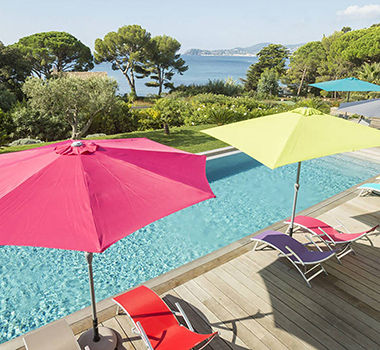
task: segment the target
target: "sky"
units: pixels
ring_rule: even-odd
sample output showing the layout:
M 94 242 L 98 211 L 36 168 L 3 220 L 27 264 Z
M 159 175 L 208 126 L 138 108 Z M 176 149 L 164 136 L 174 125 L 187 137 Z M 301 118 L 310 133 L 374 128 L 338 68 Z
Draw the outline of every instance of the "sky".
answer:
M 320 40 L 323 35 L 328 35 L 348 25 L 354 29 L 367 27 L 375 23 L 380 23 L 380 0 L 317 0 L 190 0 L 66 0 L 62 1 L 50 0 L 0 0 L 0 41 L 9 45 L 24 36 L 43 31 L 65 31 L 72 34 L 93 50 L 95 38 L 103 38 L 109 31 L 115 31 L 123 25 L 138 24 L 148 30 L 153 36 L 166 34 L 175 38 L 182 44 L 182 52 L 191 48 L 211 49 L 241 47 L 245 47 L 261 42 L 288 44 L 302 43 L 314 40 Z

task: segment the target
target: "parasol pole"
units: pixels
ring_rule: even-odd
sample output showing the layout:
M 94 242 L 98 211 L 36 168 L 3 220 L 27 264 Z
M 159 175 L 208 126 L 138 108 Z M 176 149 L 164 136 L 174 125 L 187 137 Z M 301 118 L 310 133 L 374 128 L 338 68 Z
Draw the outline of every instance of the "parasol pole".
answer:
M 93 341 L 97 343 L 100 339 L 98 327 L 98 321 L 96 311 L 95 291 L 94 289 L 93 272 L 92 267 L 93 253 L 87 252 L 85 252 L 85 256 L 87 261 L 88 266 L 89 282 L 91 298 L 92 315 L 93 325 Z
M 291 221 L 288 231 L 289 235 L 291 236 L 293 235 L 294 219 L 295 217 L 297 200 L 299 188 L 300 187 L 299 182 L 301 167 L 301 162 L 298 162 L 297 173 L 296 182 L 294 185 L 294 195 L 293 206 L 292 210 Z

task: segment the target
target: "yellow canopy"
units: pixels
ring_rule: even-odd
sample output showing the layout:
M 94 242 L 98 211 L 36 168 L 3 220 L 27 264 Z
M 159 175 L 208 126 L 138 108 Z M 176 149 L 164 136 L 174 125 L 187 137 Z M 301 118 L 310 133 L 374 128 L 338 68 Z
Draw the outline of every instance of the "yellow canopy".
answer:
M 353 151 L 365 148 L 380 146 L 380 131 L 375 129 L 322 113 L 316 109 L 300 107 L 291 111 L 257 118 L 234 123 L 204 130 L 203 132 L 232 145 L 272 169 L 288 164 L 338 153 Z

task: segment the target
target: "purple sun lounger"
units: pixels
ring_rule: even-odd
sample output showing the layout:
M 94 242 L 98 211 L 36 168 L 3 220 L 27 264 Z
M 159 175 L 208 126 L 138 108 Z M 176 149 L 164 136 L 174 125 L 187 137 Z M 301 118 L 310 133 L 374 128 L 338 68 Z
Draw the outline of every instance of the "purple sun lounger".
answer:
M 286 257 L 291 262 L 301 275 L 309 287 L 311 286 L 309 281 L 323 272 L 327 275 L 327 273 L 321 263 L 336 255 L 336 251 L 323 251 L 315 244 L 314 244 L 318 251 L 312 251 L 308 249 L 301 243 L 288 235 L 281 232 L 273 231 L 266 231 L 250 239 L 257 242 L 256 243 L 253 249 L 255 251 L 259 247 L 269 246 L 279 251 L 280 253 L 280 257 Z M 314 273 L 310 275 L 311 272 L 315 272 Z

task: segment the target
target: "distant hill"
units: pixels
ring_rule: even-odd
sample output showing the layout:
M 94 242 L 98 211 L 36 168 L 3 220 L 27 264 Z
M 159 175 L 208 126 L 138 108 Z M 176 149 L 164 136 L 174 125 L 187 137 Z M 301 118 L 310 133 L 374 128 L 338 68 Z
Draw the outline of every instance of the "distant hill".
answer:
M 256 56 L 258 52 L 265 47 L 272 44 L 268 42 L 259 43 L 248 47 L 238 47 L 230 49 L 218 49 L 214 50 L 196 49 L 191 49 L 185 52 L 186 55 L 210 56 Z M 292 44 L 284 45 L 292 52 L 293 52 L 305 43 L 301 43 L 299 44 Z

